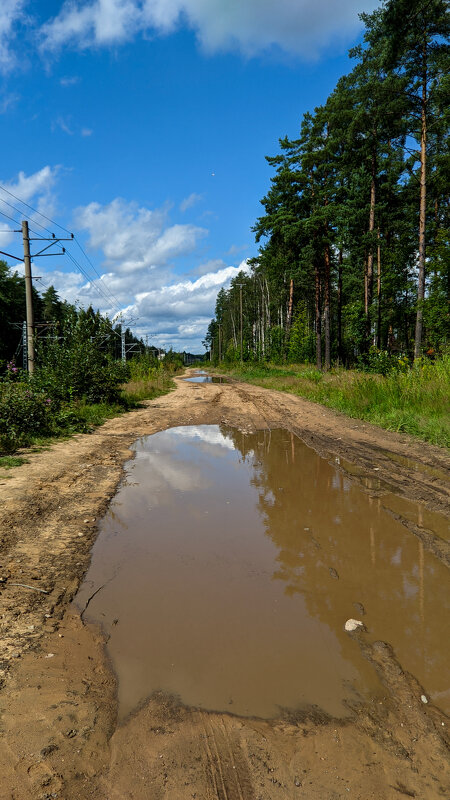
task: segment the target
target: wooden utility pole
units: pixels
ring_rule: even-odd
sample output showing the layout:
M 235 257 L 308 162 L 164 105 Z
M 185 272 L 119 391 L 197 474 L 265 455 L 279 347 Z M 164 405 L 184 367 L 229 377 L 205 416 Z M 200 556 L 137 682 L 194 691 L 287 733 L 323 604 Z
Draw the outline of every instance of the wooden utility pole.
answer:
M 123 324 L 121 324 L 121 357 L 122 363 L 126 363 L 126 347 L 125 332 Z
M 220 322 L 218 325 L 218 340 L 219 360 L 219 365 L 221 361 L 222 360 L 221 345 L 221 331 L 222 325 Z
M 33 308 L 32 283 L 31 262 L 29 236 L 28 221 L 22 220 L 22 228 L 24 255 L 25 275 L 26 309 L 26 324 L 27 334 L 26 338 L 27 346 L 27 366 L 29 374 L 33 374 L 34 370 L 34 321 Z

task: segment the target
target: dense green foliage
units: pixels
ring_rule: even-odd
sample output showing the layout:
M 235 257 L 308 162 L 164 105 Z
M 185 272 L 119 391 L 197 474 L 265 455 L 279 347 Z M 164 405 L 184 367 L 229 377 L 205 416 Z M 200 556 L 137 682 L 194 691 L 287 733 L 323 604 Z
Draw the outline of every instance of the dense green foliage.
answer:
M 125 337 L 126 347 L 132 349 L 135 355 L 124 363 L 119 358 L 121 345 L 119 328 L 90 307 L 85 310 L 60 301 L 54 288 L 50 287 L 42 297 L 35 293 L 34 300 L 36 317 L 50 324 L 36 328 L 36 335 L 35 371 L 31 376 L 21 366 L 20 351 L 21 331 L 8 324 L 24 317 L 24 281 L 0 262 L 0 298 L 5 314 L 0 323 L 0 370 L 0 443 L 0 454 L 8 454 L 45 437 L 65 435 L 78 431 L 88 431 L 108 418 L 137 405 L 140 401 L 159 396 L 171 388 L 171 375 L 181 366 L 181 357 L 170 352 L 162 363 L 157 359 L 155 349 L 147 348 L 127 330 Z
M 124 365 L 107 357 L 103 358 L 74 341 L 72 348 L 67 347 L 52 355 L 42 368 L 31 377 L 10 363 L 4 378 L 0 383 L 0 465 L 3 466 L 1 455 L 15 452 L 19 448 L 56 436 L 69 435 L 75 432 L 88 432 L 107 419 L 130 409 L 138 407 L 141 401 L 155 398 L 168 392 L 173 386 L 171 376 L 180 368 L 174 364 L 167 366 L 147 354 L 135 357 Z
M 121 352 L 120 324 L 112 322 L 90 306 L 86 310 L 60 300 L 54 287 L 50 286 L 41 296 L 33 286 L 33 299 L 34 317 L 36 325 L 35 336 L 37 351 L 37 368 L 41 367 L 50 354 L 52 344 L 54 358 L 59 345 L 63 351 L 67 343 L 71 343 L 74 336 L 85 346 L 89 342 L 95 350 L 114 359 L 120 358 Z M 0 376 L 8 361 L 14 361 L 17 366 L 22 366 L 22 323 L 25 319 L 25 289 L 24 280 L 4 262 L 0 260 Z M 135 337 L 127 328 L 125 334 L 126 348 L 135 352 L 143 352 L 145 348 L 143 342 Z
M 317 367 L 329 369 L 333 362 L 349 366 L 377 360 L 384 365 L 394 353 L 412 358 L 443 351 L 448 341 L 448 295 L 450 275 L 448 212 L 449 139 L 448 134 L 449 60 L 447 47 L 449 20 L 445 0 L 385 0 L 374 14 L 361 16 L 366 26 L 363 44 L 351 52 L 356 64 L 350 74 L 342 77 L 324 105 L 304 115 L 297 139 L 281 138 L 279 154 L 266 159 L 274 171 L 268 191 L 262 202 L 264 212 L 254 225 L 260 255 L 252 261 L 250 274 L 238 274 L 229 290 L 219 292 L 214 319 L 211 323 L 205 340 L 214 361 L 315 361 Z

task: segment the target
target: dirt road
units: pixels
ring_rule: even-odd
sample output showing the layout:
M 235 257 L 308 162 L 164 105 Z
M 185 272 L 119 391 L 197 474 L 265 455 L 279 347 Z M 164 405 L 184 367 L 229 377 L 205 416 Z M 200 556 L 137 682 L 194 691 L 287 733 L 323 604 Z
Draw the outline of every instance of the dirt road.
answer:
M 58 799 L 134 800 L 257 800 L 303 798 L 318 800 L 415 797 L 424 800 L 449 797 L 448 720 L 439 709 L 420 701 L 424 689 L 402 669 L 390 647 L 382 642 L 370 644 L 363 633 L 354 634 L 363 653 L 378 673 L 385 688 L 384 700 L 353 708 L 346 720 L 337 721 L 315 712 L 268 721 L 247 719 L 188 708 L 161 694 L 153 695 L 131 718 L 116 726 L 116 682 L 107 660 L 101 632 L 85 625 L 69 605 L 87 569 L 96 527 L 118 485 L 129 448 L 138 437 L 178 425 L 226 423 L 246 430 L 283 427 L 291 430 L 322 455 L 333 460 L 365 490 L 391 498 L 390 510 L 437 558 L 449 565 L 450 549 L 441 514 L 448 508 L 450 459 L 440 449 L 350 419 L 298 398 L 241 384 L 191 384 L 177 378 L 177 390 L 137 411 L 109 421 L 90 435 L 80 435 L 52 446 L 48 451 L 30 455 L 29 463 L 0 478 L 0 776 L 0 800 Z M 402 497 L 416 501 L 417 519 Z

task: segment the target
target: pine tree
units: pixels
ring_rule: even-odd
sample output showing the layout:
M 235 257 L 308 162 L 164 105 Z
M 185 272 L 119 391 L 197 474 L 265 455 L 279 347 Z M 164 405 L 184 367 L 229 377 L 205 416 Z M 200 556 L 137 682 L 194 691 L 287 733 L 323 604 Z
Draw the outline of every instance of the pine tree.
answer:
M 418 176 L 419 180 L 418 269 L 417 304 L 414 349 L 414 357 L 418 358 L 421 353 L 426 271 L 427 208 L 428 153 L 440 126 L 443 96 L 441 83 L 449 71 L 449 52 L 447 43 L 450 23 L 447 3 L 443 0 L 389 0 L 385 4 L 382 15 L 363 16 L 367 28 L 366 39 L 374 48 L 382 44 L 383 62 L 405 80 L 405 95 L 408 100 L 408 134 L 415 139 L 419 147 L 416 158 L 419 163 Z

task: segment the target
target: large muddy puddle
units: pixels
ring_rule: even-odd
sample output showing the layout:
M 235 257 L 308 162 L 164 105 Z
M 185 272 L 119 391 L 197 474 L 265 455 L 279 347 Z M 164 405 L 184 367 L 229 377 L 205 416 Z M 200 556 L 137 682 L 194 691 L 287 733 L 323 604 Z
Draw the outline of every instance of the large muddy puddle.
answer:
M 174 693 L 187 705 L 251 716 L 275 717 L 282 708 L 299 709 L 313 705 L 336 717 L 348 713 L 347 703 L 384 694 L 372 666 L 362 656 L 357 641 L 343 630 L 347 618 L 363 619 L 371 640 L 380 639 L 391 643 L 403 667 L 414 674 L 437 705 L 449 709 L 446 674 L 450 652 L 443 628 L 448 600 L 446 569 L 424 546 L 383 508 L 383 498 L 371 498 L 328 462 L 290 433 L 280 430 L 246 433 L 223 426 L 177 427 L 139 440 L 135 446 L 135 458 L 126 465 L 126 477 L 101 524 L 88 574 L 75 601 L 86 619 L 101 624 L 109 637 L 107 646 L 118 677 L 119 713 L 122 718 L 156 689 Z

